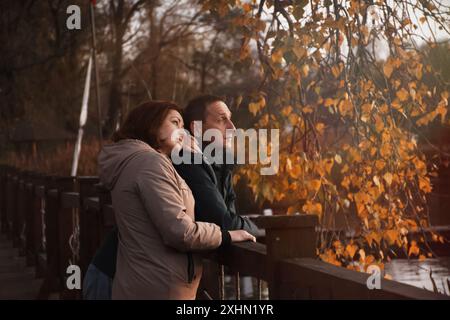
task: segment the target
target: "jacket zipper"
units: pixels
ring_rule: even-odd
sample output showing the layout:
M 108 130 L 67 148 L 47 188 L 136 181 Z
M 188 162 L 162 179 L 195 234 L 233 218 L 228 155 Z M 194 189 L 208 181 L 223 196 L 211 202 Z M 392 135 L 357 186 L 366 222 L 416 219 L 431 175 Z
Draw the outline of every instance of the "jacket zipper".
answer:
M 193 260 L 192 253 L 189 252 L 188 254 L 187 252 L 188 264 L 187 270 L 188 274 L 188 283 L 192 283 L 194 276 L 194 264 Z

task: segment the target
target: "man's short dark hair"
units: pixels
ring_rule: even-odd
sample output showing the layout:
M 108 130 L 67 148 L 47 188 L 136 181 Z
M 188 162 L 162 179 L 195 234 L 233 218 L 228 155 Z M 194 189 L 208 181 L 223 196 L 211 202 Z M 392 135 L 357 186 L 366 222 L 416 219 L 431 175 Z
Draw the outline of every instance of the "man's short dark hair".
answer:
M 192 121 L 203 121 L 205 117 L 205 114 L 207 106 L 215 102 L 222 101 L 223 103 L 224 99 L 218 96 L 206 94 L 207 95 L 201 95 L 194 98 L 189 101 L 187 105 L 183 111 L 183 117 L 185 128 L 190 129 L 190 125 Z

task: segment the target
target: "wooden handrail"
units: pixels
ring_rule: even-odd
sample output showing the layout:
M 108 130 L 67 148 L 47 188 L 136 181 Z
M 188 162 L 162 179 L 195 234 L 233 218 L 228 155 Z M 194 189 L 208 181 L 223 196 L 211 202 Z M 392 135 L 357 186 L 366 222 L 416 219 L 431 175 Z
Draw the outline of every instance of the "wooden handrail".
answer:
M 15 239 L 20 238 L 20 228 L 25 226 L 26 253 L 31 263 L 45 261 L 43 273 L 49 280 L 44 291 L 63 291 L 65 272 L 70 256 L 68 242 L 74 227 L 72 218 L 75 213 L 79 216 L 80 240 L 80 263 L 83 275 L 95 252 L 101 244 L 106 232 L 115 225 L 113 208 L 109 191 L 99 185 L 97 177 L 67 177 L 45 176 L 33 172 L 21 171 L 13 167 L 0 166 L 0 219 L 7 225 L 3 228 Z M 240 286 L 239 276 L 248 276 L 268 282 L 271 299 L 408 299 L 449 299 L 449 297 L 393 281 L 382 279 L 380 290 L 369 290 L 366 284 L 369 275 L 329 264 L 316 259 L 316 234 L 317 216 L 311 215 L 283 216 L 259 217 L 254 219 L 258 226 L 266 229 L 265 244 L 257 243 L 243 243 L 231 244 L 228 248 L 204 255 L 205 259 L 219 266 L 213 275 L 217 281 L 223 273 L 223 265 L 235 278 L 235 285 Z M 223 297 L 223 282 L 215 287 L 213 297 Z M 48 247 L 43 249 L 39 244 L 42 238 L 42 230 L 45 230 Z M 45 224 L 42 226 L 42 212 L 45 212 Z M 240 290 L 236 287 L 236 297 L 240 298 Z M 79 295 L 65 297 L 79 298 Z M 262 282 L 257 282 L 260 290 Z M 20 197 L 16 194 L 20 189 Z
M 330 264 L 317 259 L 307 258 L 295 258 L 280 261 L 278 270 L 279 274 L 279 285 L 281 289 L 281 299 L 418 299 L 449 300 L 450 297 L 419 288 L 406 284 L 386 279 L 381 279 L 381 289 L 371 289 L 367 288 L 367 280 L 370 275 L 366 273 L 358 272 Z

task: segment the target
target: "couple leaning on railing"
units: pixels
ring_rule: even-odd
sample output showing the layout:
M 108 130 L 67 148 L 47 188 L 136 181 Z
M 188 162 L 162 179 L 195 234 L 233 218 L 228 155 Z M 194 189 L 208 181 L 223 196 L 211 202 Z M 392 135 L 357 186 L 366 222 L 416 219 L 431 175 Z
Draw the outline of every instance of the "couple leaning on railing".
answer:
M 220 97 L 205 95 L 191 100 L 183 111 L 175 103 L 160 101 L 145 102 L 131 111 L 122 127 L 112 137 L 113 143 L 103 147 L 98 159 L 100 181 L 111 193 L 117 226 L 116 230 L 109 234 L 91 262 L 84 280 L 83 295 L 85 299 L 195 299 L 202 272 L 201 252 L 227 246 L 232 242 L 255 241 L 255 237 L 262 233 L 249 219 L 239 216 L 235 209 L 235 195 L 232 184 L 232 165 L 212 163 L 203 154 L 201 163 L 194 162 L 174 165 L 169 158 L 174 149 L 180 152 L 190 152 L 194 158 L 201 150 L 188 135 L 176 137 L 175 132 L 185 126 L 192 131 L 194 121 L 202 121 L 203 130 L 215 129 L 223 134 L 223 141 L 213 141 L 227 151 L 227 132 L 235 128 L 231 119 L 231 112 Z

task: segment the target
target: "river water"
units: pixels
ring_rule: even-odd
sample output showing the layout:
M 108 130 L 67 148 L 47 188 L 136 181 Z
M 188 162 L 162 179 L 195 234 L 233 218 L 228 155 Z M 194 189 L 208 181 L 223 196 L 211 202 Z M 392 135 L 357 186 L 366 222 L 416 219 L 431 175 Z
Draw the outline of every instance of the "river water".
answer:
M 436 284 L 437 289 L 442 293 L 450 294 L 450 290 L 447 278 L 450 283 L 450 257 L 444 257 L 437 259 L 428 259 L 424 261 L 401 259 L 395 259 L 385 265 L 385 273 L 391 276 L 393 280 L 429 290 L 433 292 L 433 285 L 430 276 L 430 269 L 432 272 L 432 276 Z

